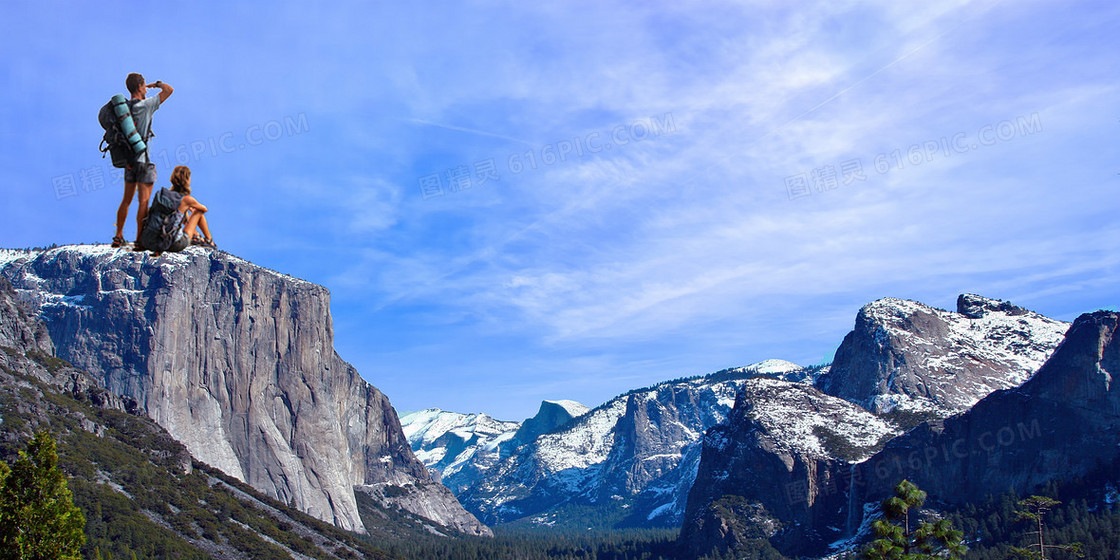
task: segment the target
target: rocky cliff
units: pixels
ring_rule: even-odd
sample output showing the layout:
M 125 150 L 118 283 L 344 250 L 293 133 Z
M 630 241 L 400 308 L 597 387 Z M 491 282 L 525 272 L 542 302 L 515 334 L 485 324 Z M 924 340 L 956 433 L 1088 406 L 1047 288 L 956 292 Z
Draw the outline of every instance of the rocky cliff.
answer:
M 185 447 L 147 417 L 123 413 L 123 401 L 101 388 L 91 376 L 55 356 L 47 328 L 33 309 L 20 300 L 8 282 L 0 276 L 0 460 L 12 464 L 34 434 L 45 430 L 56 440 L 60 468 L 68 474 L 67 485 L 85 517 L 86 551 L 101 550 L 97 557 L 112 558 L 176 558 L 210 558 L 226 560 L 249 558 L 385 558 L 394 556 L 370 542 L 388 544 L 406 539 L 427 538 L 432 524 L 410 515 L 371 507 L 386 523 L 369 527 L 369 538 L 347 533 L 267 498 L 253 489 L 195 461 Z
M 57 358 L 54 347 L 45 324 L 39 319 L 33 306 L 21 301 L 9 282 L 0 275 L 0 384 L 12 389 L 23 384 L 16 373 L 21 373 L 58 391 L 69 393 L 99 408 L 106 408 L 118 410 L 135 409 L 135 403 L 125 400 L 99 387 L 95 379 Z M 16 408 L 32 407 L 30 403 L 21 401 L 15 404 Z M 83 420 L 83 427 L 92 431 L 98 430 Z M 0 414 L 0 424 L 4 420 Z
M 941 310 L 913 301 L 885 298 L 866 305 L 858 313 L 854 329 L 845 337 L 828 372 L 819 377 L 815 385 L 826 393 L 843 398 L 876 412 L 925 413 L 929 416 L 945 417 L 966 410 L 992 391 L 1018 386 L 1041 366 L 1058 345 L 1069 325 L 1004 302 L 969 294 L 958 296 L 956 312 Z
M 590 408 L 580 403 L 569 400 L 550 401 L 546 400 L 542 402 L 536 415 L 522 422 L 514 436 L 514 440 L 519 443 L 531 442 L 542 435 L 550 433 L 563 426 L 575 418 L 588 412 Z
M 16 295 L 8 281 L 0 277 L 0 346 L 16 349 L 21 352 L 36 351 L 49 355 L 54 355 L 54 346 L 50 339 L 45 325 L 38 321 L 34 309 L 30 306 L 17 300 Z
M 394 496 L 393 506 L 410 507 L 436 524 L 471 534 L 489 534 L 489 530 L 463 510 L 447 490 L 434 482 L 411 451 L 389 400 L 335 353 L 327 289 L 271 271 L 228 254 L 194 248 L 157 257 L 96 245 L 61 247 L 44 251 L 0 251 L 0 274 L 11 282 L 22 300 L 33 307 L 44 320 L 58 356 L 93 375 L 103 387 L 132 403 L 185 445 L 192 455 L 273 497 L 345 529 L 363 531 L 354 493 L 356 487 L 377 496 Z M 423 495 L 423 500 L 408 500 L 409 495 Z
M 910 479 L 929 494 L 928 506 L 954 506 L 982 499 L 989 494 L 1011 490 L 1025 495 L 1052 481 L 1067 481 L 1115 472 L 1120 463 L 1120 394 L 1112 381 L 1120 366 L 1120 314 L 1102 311 L 1079 317 L 1047 362 L 1020 387 L 994 391 L 962 414 L 929 420 L 890 440 L 869 458 L 851 454 L 821 453 L 807 449 L 784 449 L 797 437 L 782 434 L 758 418 L 757 406 L 748 395 L 741 396 L 727 424 L 709 430 L 697 481 L 691 495 L 681 542 L 692 554 L 731 549 L 753 538 L 767 538 L 786 555 L 821 555 L 830 551 L 829 544 L 855 537 L 900 479 Z M 809 418 L 825 408 L 808 401 L 799 406 Z M 837 422 L 867 414 L 859 409 L 835 416 Z M 870 426 L 882 417 L 874 417 L 855 422 L 854 426 Z M 826 442 L 836 437 L 823 432 Z
M 965 413 L 940 421 L 930 421 L 891 441 L 884 449 L 860 465 L 851 492 L 851 508 L 846 522 L 850 532 L 861 523 L 864 504 L 873 505 L 889 494 L 895 483 L 905 477 L 929 493 L 931 503 L 953 505 L 971 501 L 995 491 L 1013 490 L 1024 495 L 1051 481 L 1075 479 L 1120 466 L 1120 387 L 1114 380 L 1120 372 L 1120 313 L 1100 311 L 1078 317 L 1059 348 L 1038 372 L 1020 387 L 994 392 Z
M 689 494 L 681 538 L 687 549 L 699 554 L 729 550 L 752 539 L 770 539 L 782 550 L 799 554 L 813 552 L 814 548 L 801 546 L 804 541 L 820 542 L 841 532 L 830 524 L 846 506 L 846 480 L 853 463 L 866 458 L 899 432 L 894 426 L 848 401 L 825 394 L 808 385 L 773 379 L 759 378 L 745 382 L 727 422 L 709 429 L 704 438 L 702 455 L 696 478 Z M 811 532 L 801 531 L 802 527 L 812 528 Z

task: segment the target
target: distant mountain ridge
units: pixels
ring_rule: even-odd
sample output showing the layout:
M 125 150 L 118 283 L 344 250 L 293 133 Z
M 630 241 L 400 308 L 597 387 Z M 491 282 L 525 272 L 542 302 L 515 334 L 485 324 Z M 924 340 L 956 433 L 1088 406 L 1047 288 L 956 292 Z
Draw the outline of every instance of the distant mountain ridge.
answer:
M 768 360 L 750 366 L 671 381 L 628 392 L 593 409 L 568 401 L 545 401 L 535 417 L 521 424 L 513 438 L 506 434 L 475 440 L 481 448 L 456 455 L 465 462 L 450 464 L 445 458 L 461 448 L 451 439 L 438 440 L 456 432 L 455 420 L 481 417 L 429 410 L 402 419 L 414 449 L 430 468 L 444 471 L 443 479 L 471 512 L 488 523 L 505 523 L 518 520 L 542 527 L 565 521 L 557 512 L 569 506 L 602 513 L 604 526 L 673 527 L 679 523 L 699 458 L 699 443 L 704 430 L 723 420 L 745 380 L 756 377 L 811 380 L 822 368 L 805 368 L 784 360 Z M 434 436 L 429 426 L 445 421 L 445 430 Z M 464 430 L 456 439 L 478 431 Z M 444 420 L 435 421 L 433 414 L 444 414 Z
M 535 416 L 524 421 L 518 429 L 514 438 L 519 443 L 525 443 L 530 442 L 542 435 L 550 433 L 571 421 L 590 411 L 589 407 L 572 400 L 559 400 L 555 401 L 544 400 Z
M 498 421 L 483 413 L 465 414 L 432 409 L 411 413 L 401 417 L 402 428 L 416 455 L 443 484 L 458 494 L 477 482 L 485 472 L 523 445 L 566 424 L 589 410 L 585 405 L 571 400 L 547 401 L 542 402 L 537 415 L 522 422 Z
M 714 518 L 705 520 L 706 503 L 722 490 L 749 487 L 766 503 L 804 493 L 804 503 L 782 511 L 781 519 L 811 525 L 827 502 L 840 509 L 837 473 L 879 451 L 887 442 L 924 419 L 946 417 L 965 410 L 994 391 L 1020 384 L 1053 352 L 1070 326 L 1006 302 L 962 293 L 955 313 L 911 301 L 887 297 L 863 306 L 831 365 L 804 367 L 778 359 L 700 376 L 674 380 L 626 393 L 585 413 L 561 428 L 526 442 L 506 435 L 484 464 L 471 472 L 471 480 L 457 479 L 452 488 L 465 506 L 486 523 L 523 523 L 549 527 L 572 518 L 603 527 L 684 525 L 687 535 L 701 535 Z M 730 463 L 701 465 L 701 455 L 710 451 L 713 457 L 731 455 Z M 733 425 L 752 434 L 751 443 L 735 442 Z
M 402 415 L 401 420 L 403 433 L 410 443 L 417 458 L 427 466 L 435 478 L 451 489 L 453 493 L 460 491 L 478 476 L 478 472 L 494 464 L 500 457 L 500 447 L 514 438 L 521 423 L 496 420 L 485 414 L 462 414 L 433 409 Z

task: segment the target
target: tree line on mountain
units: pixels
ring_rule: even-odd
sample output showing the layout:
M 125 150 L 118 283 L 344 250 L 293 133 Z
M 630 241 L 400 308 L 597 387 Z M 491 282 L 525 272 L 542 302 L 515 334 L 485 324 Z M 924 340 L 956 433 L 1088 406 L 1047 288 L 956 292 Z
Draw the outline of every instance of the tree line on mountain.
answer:
M 24 352 L 0 346 L 0 377 L 0 460 L 12 464 L 6 480 L 23 488 L 28 477 L 14 475 L 28 470 L 23 456 L 29 456 L 38 478 L 49 482 L 48 472 L 64 476 L 65 486 L 84 521 L 78 532 L 85 537 L 78 558 L 102 560 L 158 559 L 205 560 L 212 556 L 201 548 L 207 542 L 218 543 L 248 558 L 266 560 L 289 557 L 282 546 L 314 559 L 358 558 L 389 559 L 394 556 L 372 543 L 256 493 L 252 488 L 192 459 L 181 444 L 147 418 L 94 405 L 87 392 L 61 391 L 20 370 L 38 367 L 63 374 L 70 364 L 35 351 Z M 0 533 L 10 529 L 28 536 L 44 523 L 41 515 L 17 517 L 1 513 Z M 5 556 L 14 548 L 0 542 L 0 559 L 64 558 L 68 556 Z M 280 517 L 252 504 L 245 495 L 281 512 Z M 291 523 L 281 519 L 293 519 L 317 536 L 309 540 L 307 530 L 294 531 Z M 51 461 L 46 440 L 56 441 L 57 461 Z M 313 541 L 333 549 L 329 555 Z M 39 497 L 65 494 L 37 492 Z M 27 510 L 26 498 L 18 508 Z
M 921 510 L 927 495 L 909 481 L 903 480 L 895 487 L 895 495 L 881 503 L 882 517 L 871 525 L 876 538 L 859 552 L 840 555 L 841 560 L 860 558 L 866 560 L 926 560 L 943 559 L 992 560 L 1062 560 L 1078 558 L 1113 558 L 1120 544 L 1120 511 L 1108 507 L 1110 500 L 1099 500 L 1095 507 L 1084 497 L 1071 499 L 1068 504 L 1048 496 L 1034 495 L 1023 498 L 1012 492 L 986 498 L 983 502 L 940 514 Z M 1049 495 L 1085 495 L 1086 486 L 1080 482 L 1049 485 L 1041 491 Z
M 968 560 L 994 560 L 1043 558 L 1039 553 L 1039 520 L 1027 514 L 1041 515 L 1045 559 L 1064 560 L 1078 558 L 1102 559 L 1115 558 L 1120 548 L 1120 512 L 1113 501 L 1100 495 L 1100 489 L 1108 486 L 1083 480 L 1049 484 L 1038 491 L 1038 495 L 1023 497 L 1011 492 L 989 497 L 979 503 L 969 504 L 947 514 L 946 518 L 963 531 L 969 544 Z M 1040 504 L 1050 504 L 1040 513 L 1036 508 Z

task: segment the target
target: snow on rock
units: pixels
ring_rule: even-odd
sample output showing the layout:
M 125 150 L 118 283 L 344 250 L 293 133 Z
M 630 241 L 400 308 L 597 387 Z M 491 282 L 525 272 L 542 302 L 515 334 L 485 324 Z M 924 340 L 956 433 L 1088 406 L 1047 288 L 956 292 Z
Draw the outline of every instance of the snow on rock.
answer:
M 802 368 L 788 362 L 769 361 L 764 368 L 731 368 L 711 375 L 667 382 L 626 393 L 578 416 L 555 429 L 521 445 L 491 469 L 477 483 L 457 494 L 466 507 L 490 524 L 508 522 L 524 517 L 531 519 L 568 504 L 624 511 L 639 526 L 674 526 L 680 522 L 684 504 L 700 458 L 700 441 L 707 429 L 725 420 L 745 380 L 763 375 L 758 369 L 781 373 Z
M 589 407 L 578 402 L 570 400 L 550 400 L 545 402 L 557 405 L 564 409 L 573 418 L 580 416 L 591 410 Z
M 536 456 L 538 463 L 545 473 L 551 474 L 568 469 L 581 469 L 605 461 L 613 447 L 615 426 L 622 417 L 626 409 L 625 400 L 616 399 L 606 406 L 595 410 L 580 421 L 577 427 L 558 433 L 542 435 L 536 442 L 537 451 Z
M 800 365 L 785 360 L 775 359 L 767 359 L 749 366 L 745 369 L 752 369 L 761 374 L 778 374 L 794 372 L 803 369 Z
M 898 428 L 849 401 L 824 394 L 819 389 L 803 383 L 762 377 L 747 381 L 727 422 L 710 429 L 705 437 L 701 463 L 687 501 L 680 541 L 692 557 L 708 553 L 714 547 L 724 547 L 760 535 L 776 538 L 779 527 L 783 527 L 783 535 L 771 544 L 795 549 L 791 556 L 807 555 L 796 542 L 784 542 L 786 533 L 795 541 L 803 541 L 797 528 L 813 520 L 810 509 L 815 506 L 827 510 L 845 504 L 843 476 L 901 432 Z M 836 528 L 821 532 L 826 539 L 841 531 Z
M 855 328 L 845 337 L 828 372 L 821 374 L 815 384 L 827 393 L 844 398 L 878 412 L 931 412 L 939 416 L 947 416 L 967 409 L 993 391 L 1017 386 L 1023 383 L 1045 362 L 1061 341 L 1070 325 L 1004 302 L 971 294 L 964 294 L 958 297 L 958 310 L 953 312 L 935 308 L 913 301 L 887 297 L 865 305 L 857 316 Z
M 497 420 L 485 414 L 462 414 L 433 408 L 404 415 L 400 418 L 403 431 L 417 458 L 447 485 L 454 493 L 476 480 L 480 472 L 488 468 L 499 459 L 503 444 L 511 442 L 521 423 Z
M 799 454 L 839 458 L 852 463 L 867 457 L 889 438 L 900 433 L 897 428 L 875 415 L 845 400 L 823 394 L 819 390 L 802 384 L 767 378 L 758 378 L 747 381 L 743 388 L 741 398 L 748 414 L 753 420 L 765 428 L 773 445 Z M 841 442 L 846 452 L 840 453 L 834 448 Z

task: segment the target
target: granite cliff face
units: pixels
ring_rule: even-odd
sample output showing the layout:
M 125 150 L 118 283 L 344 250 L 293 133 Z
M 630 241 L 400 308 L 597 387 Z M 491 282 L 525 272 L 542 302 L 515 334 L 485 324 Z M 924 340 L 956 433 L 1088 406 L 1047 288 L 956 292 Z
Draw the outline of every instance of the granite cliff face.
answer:
M 29 350 L 41 352 L 47 355 L 54 355 L 54 347 L 45 326 L 35 318 L 35 310 L 29 306 L 18 301 L 10 283 L 0 276 L 0 346 L 12 348 L 24 352 Z
M 536 415 L 522 422 L 514 436 L 514 440 L 519 443 L 531 442 L 543 435 L 554 431 L 576 418 L 588 412 L 590 408 L 580 403 L 569 400 L 550 401 L 546 400 L 542 402 Z
M 389 400 L 335 353 L 327 289 L 268 270 L 222 252 L 196 249 L 157 257 L 96 245 L 62 247 L 44 251 L 0 251 L 0 272 L 44 320 L 58 356 L 93 375 L 101 385 L 159 423 L 199 459 L 302 511 L 350 530 L 363 531 L 354 492 L 356 487 L 377 496 L 395 496 L 386 502 L 407 508 L 437 524 L 470 534 L 489 534 L 414 457 Z
M 59 361 L 55 356 L 55 349 L 45 325 L 38 317 L 33 307 L 19 300 L 18 296 L 8 281 L 0 276 L 0 384 L 12 388 L 23 385 L 12 372 L 22 372 L 60 392 L 66 392 L 99 408 L 108 408 L 122 411 L 135 408 L 135 404 L 100 388 L 95 380 L 86 373 Z M 83 428 L 96 433 L 100 428 L 82 419 Z M 18 408 L 31 406 L 28 402 L 20 401 L 14 405 Z M 190 462 L 187 456 L 186 464 L 189 471 Z
M 946 417 L 966 410 L 992 391 L 1018 386 L 1039 368 L 1056 348 L 1069 325 L 1004 302 L 969 294 L 959 295 L 956 313 L 933 308 L 917 302 L 887 298 L 867 304 L 858 313 L 854 330 L 847 335 L 839 348 L 829 371 L 817 379 L 816 386 L 826 393 L 846 399 L 875 412 L 925 412 L 933 416 Z

